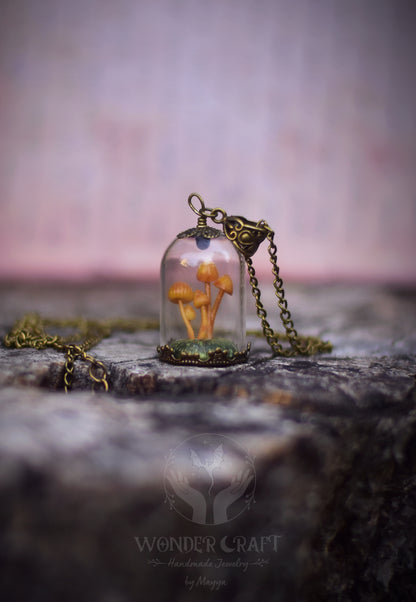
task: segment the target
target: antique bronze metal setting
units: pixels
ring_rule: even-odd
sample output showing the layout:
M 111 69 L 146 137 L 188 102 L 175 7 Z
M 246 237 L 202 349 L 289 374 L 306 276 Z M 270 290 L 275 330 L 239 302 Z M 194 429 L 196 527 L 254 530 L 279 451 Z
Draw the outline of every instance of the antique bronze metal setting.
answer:
M 228 352 L 218 347 L 207 353 L 206 359 L 201 358 L 200 354 L 179 353 L 173 348 L 168 345 L 158 346 L 159 360 L 175 365 L 187 365 L 203 367 L 220 367 L 243 363 L 247 361 L 250 345 L 249 343 L 246 349 L 240 352 L 236 351 L 231 357 Z

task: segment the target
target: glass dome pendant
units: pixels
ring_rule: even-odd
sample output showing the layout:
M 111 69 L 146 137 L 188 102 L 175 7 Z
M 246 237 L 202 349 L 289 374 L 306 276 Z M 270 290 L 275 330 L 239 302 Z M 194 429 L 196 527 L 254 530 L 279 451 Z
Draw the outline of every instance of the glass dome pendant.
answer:
M 245 310 L 244 261 L 241 255 L 221 230 L 207 225 L 207 211 L 201 198 L 196 194 L 192 194 L 188 200 L 189 206 L 198 216 L 196 227 L 181 232 L 164 253 L 161 266 L 161 344 L 158 348 L 159 358 L 165 362 L 182 365 L 215 366 L 224 366 L 246 362 L 249 348 L 245 340 Z M 193 197 L 197 197 L 202 205 L 198 210 L 192 203 Z
M 181 232 L 166 250 L 161 263 L 161 290 L 160 343 L 158 353 L 161 361 L 179 365 L 214 366 L 226 366 L 247 361 L 250 345 L 246 343 L 244 269 L 245 262 L 256 307 L 256 312 L 262 326 L 262 333 L 274 355 L 289 357 L 296 355 L 310 355 L 320 352 L 330 352 L 333 345 L 315 336 L 301 336 L 295 329 L 288 307 L 277 261 L 277 253 L 273 231 L 263 219 L 255 222 L 240 216 L 229 216 L 220 208 L 208 209 L 199 194 L 193 193 L 188 198 L 188 205 L 198 217 L 196 227 Z M 267 314 L 261 301 L 261 294 L 251 258 L 266 238 L 268 242 L 268 251 L 272 269 L 274 289 L 285 333 L 275 333 L 267 320 Z M 222 226 L 222 231 L 207 224 L 207 218 Z M 194 196 L 200 203 L 199 209 L 193 203 Z

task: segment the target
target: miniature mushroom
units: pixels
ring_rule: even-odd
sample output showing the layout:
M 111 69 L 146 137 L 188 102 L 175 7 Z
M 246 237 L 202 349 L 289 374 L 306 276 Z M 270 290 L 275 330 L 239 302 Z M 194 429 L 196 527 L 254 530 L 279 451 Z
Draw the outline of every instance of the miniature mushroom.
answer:
M 210 318 L 211 322 L 211 330 L 213 330 L 214 323 L 217 312 L 223 296 L 226 292 L 229 296 L 233 294 L 233 283 L 231 278 L 227 273 L 213 283 L 214 286 L 219 289 L 214 305 L 213 305 Z
M 195 335 L 192 327 L 190 323 L 190 318 L 188 317 L 184 307 L 184 304 L 191 302 L 193 300 L 194 294 L 193 290 L 190 285 L 184 282 L 179 281 L 176 282 L 169 288 L 168 295 L 169 300 L 173 303 L 178 304 L 181 314 L 181 315 L 186 327 L 189 340 L 190 339 L 194 339 Z
M 204 262 L 199 265 L 196 276 L 199 281 L 205 283 L 205 291 L 208 298 L 208 304 L 211 305 L 211 292 L 210 283 L 218 279 L 219 274 L 215 263 L 211 262 Z
M 210 326 L 208 310 L 209 302 L 208 296 L 204 292 L 200 290 L 196 290 L 194 296 L 194 305 L 196 308 L 201 310 L 201 324 L 198 336 L 198 339 L 210 338 Z
M 196 313 L 194 309 L 191 305 L 185 305 L 184 308 L 185 314 L 189 321 L 191 321 L 195 319 L 196 315 Z

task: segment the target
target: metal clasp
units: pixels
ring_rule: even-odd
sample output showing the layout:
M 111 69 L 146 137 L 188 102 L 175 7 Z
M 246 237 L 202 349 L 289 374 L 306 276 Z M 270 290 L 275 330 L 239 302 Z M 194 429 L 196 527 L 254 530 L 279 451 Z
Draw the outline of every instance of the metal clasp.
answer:
M 223 223 L 223 230 L 225 235 L 234 245 L 241 254 L 246 258 L 253 256 L 256 252 L 259 246 L 267 237 L 271 229 L 263 219 L 257 222 L 248 220 L 241 216 L 226 216 Z

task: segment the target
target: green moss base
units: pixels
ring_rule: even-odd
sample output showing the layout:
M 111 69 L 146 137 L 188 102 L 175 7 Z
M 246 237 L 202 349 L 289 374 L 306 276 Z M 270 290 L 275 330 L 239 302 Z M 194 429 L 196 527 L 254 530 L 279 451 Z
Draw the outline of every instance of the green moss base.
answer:
M 245 362 L 247 359 L 249 347 L 243 351 L 238 351 L 237 347 L 231 340 L 216 338 L 214 339 L 182 339 L 173 341 L 170 345 L 166 345 L 158 348 L 159 358 L 163 361 L 174 364 L 186 365 L 213 366 L 223 366 Z

